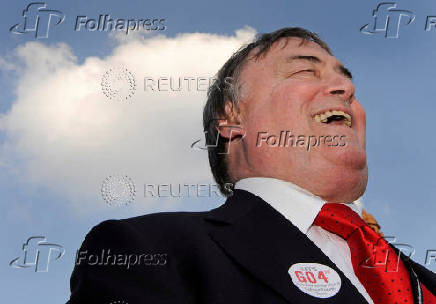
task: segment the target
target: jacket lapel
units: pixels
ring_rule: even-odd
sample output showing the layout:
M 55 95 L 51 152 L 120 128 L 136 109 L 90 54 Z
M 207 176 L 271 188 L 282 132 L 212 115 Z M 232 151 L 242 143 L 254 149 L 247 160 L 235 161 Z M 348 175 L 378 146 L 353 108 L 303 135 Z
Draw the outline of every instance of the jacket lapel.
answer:
M 427 269 L 423 266 L 410 260 L 411 265 L 418 277 L 418 278 L 427 288 L 430 291 L 436 296 L 436 273 L 431 271 Z
M 417 263 L 410 259 L 410 257 L 404 255 L 399 252 L 401 251 L 394 247 L 393 247 L 400 256 L 408 269 L 413 271 L 413 275 L 411 275 L 412 286 L 414 291 L 415 298 L 419 297 L 416 295 L 417 291 L 416 283 L 414 283 L 414 278 L 416 275 L 416 280 L 420 283 L 424 284 L 427 289 L 434 295 L 436 296 L 436 273 L 433 272 L 427 269 L 423 266 Z M 418 303 L 417 301 L 414 302 Z
M 324 303 L 328 302 L 343 303 L 367 303 L 364 298 L 329 258 L 323 254 L 321 250 L 293 225 L 267 203 L 260 198 L 244 190 L 235 190 L 233 195 L 220 207 L 211 211 L 205 219 L 212 224 L 209 231 L 210 237 L 229 255 L 239 264 L 249 271 L 255 277 L 273 289 L 285 299 L 291 303 Z M 338 273 L 342 281 L 341 288 L 335 296 L 325 299 L 317 298 L 303 292 L 293 284 L 288 271 L 289 267 L 297 263 L 317 263 L 329 266 Z

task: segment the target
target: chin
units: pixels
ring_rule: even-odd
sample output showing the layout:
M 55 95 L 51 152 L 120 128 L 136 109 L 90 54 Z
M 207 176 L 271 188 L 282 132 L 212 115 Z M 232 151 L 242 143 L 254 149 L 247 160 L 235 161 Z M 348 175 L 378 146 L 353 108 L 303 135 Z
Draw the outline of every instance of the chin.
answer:
M 319 164 L 322 169 L 318 171 L 317 179 L 320 186 L 319 191 L 319 196 L 328 201 L 333 202 L 352 202 L 362 196 L 366 189 L 368 178 L 368 171 L 366 159 L 366 154 L 365 150 L 358 147 L 346 147 L 348 149 L 323 151 L 323 159 Z
M 325 182 L 324 183 L 323 195 L 320 195 L 322 198 L 330 202 L 335 202 L 339 203 L 350 202 L 354 201 L 363 195 L 366 189 L 368 178 L 368 170 L 366 166 L 363 169 L 357 170 L 353 168 L 338 168 L 326 176 L 323 176 Z
M 351 145 L 346 147 L 340 148 L 325 147 L 322 151 L 323 158 L 331 165 L 341 167 L 345 169 L 349 168 L 357 170 L 365 169 L 367 165 L 366 158 L 366 151 L 358 145 Z

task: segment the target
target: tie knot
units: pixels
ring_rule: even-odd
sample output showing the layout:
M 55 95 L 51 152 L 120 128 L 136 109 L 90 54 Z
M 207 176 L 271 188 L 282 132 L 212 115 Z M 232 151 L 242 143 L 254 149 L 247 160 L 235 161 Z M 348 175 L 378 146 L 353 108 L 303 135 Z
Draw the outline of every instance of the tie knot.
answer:
M 366 224 L 360 216 L 349 207 L 344 204 L 336 203 L 328 203 L 324 204 L 321 210 L 315 220 L 313 225 L 317 225 L 328 231 L 336 234 L 340 236 L 345 239 L 348 239 L 351 234 L 357 229 L 363 226 L 366 226 Z

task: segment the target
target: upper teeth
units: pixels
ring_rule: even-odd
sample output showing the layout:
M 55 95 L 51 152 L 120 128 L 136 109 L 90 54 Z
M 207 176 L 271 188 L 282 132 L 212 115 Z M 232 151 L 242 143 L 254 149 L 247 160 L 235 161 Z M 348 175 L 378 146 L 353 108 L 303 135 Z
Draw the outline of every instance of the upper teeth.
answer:
M 346 125 L 350 127 L 351 127 L 351 117 L 350 115 L 346 113 L 341 111 L 334 110 L 332 111 L 327 111 L 323 113 L 315 115 L 313 118 L 314 118 L 316 122 L 327 122 L 327 121 L 330 116 L 337 115 L 342 116 L 345 118 L 344 123 Z
M 351 127 L 351 116 L 348 114 L 342 111 L 337 110 L 333 110 L 331 111 L 327 111 L 323 113 L 315 115 L 313 119 L 317 122 L 321 122 L 326 123 L 328 120 L 328 118 L 334 115 L 337 115 L 342 116 L 345 118 L 344 123 L 346 125 L 350 127 Z

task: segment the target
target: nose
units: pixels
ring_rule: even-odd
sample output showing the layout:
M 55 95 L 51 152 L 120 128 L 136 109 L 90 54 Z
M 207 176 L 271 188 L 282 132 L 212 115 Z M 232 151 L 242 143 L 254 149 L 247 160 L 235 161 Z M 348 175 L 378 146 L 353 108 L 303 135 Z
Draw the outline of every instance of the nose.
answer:
M 343 75 L 334 75 L 330 80 L 327 86 L 326 90 L 326 94 L 331 95 L 338 97 L 344 101 L 344 102 L 351 103 L 355 92 L 355 88 L 350 78 L 347 77 Z

